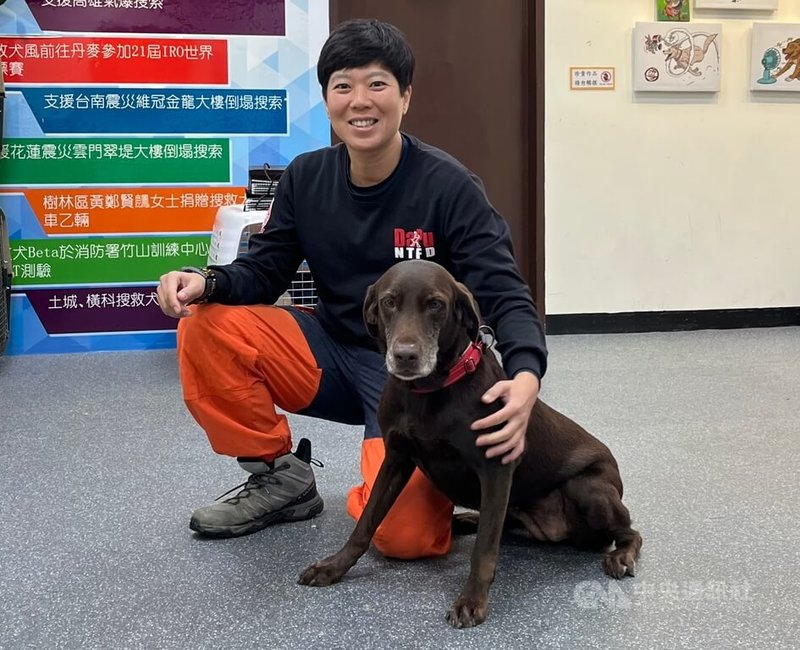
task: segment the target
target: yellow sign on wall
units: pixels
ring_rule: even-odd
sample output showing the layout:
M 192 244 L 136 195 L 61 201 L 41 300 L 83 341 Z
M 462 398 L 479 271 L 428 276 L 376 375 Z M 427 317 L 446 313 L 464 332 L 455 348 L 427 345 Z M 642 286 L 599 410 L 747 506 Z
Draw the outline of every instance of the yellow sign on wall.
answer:
M 615 67 L 588 67 L 570 66 L 570 90 L 615 90 Z

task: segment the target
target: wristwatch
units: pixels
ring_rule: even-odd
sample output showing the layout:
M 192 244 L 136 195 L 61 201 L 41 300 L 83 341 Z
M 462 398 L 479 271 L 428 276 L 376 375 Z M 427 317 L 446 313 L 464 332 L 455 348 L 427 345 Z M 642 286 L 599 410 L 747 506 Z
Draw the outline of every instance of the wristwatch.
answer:
M 205 286 L 203 294 L 197 299 L 193 301 L 189 304 L 200 304 L 208 302 L 210 298 L 216 289 L 217 285 L 217 278 L 214 270 L 207 267 L 201 267 L 203 268 L 187 266 L 180 269 L 183 272 L 197 273 L 205 278 Z

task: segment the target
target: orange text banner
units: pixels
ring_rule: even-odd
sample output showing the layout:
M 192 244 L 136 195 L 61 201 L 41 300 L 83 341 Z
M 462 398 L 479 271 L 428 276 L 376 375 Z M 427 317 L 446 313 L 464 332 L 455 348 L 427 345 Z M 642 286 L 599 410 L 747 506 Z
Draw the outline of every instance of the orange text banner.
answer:
M 220 207 L 244 202 L 245 187 L 223 187 L 219 188 L 199 187 L 161 187 L 157 188 L 79 189 L 23 189 L 24 194 L 46 235 L 76 235 L 121 233 L 202 232 L 211 231 L 217 211 Z

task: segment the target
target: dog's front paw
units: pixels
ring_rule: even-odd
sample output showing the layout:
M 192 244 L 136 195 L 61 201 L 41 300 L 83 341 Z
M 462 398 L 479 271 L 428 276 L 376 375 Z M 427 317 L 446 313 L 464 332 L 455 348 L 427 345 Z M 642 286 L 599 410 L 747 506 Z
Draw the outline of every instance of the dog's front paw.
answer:
M 307 568 L 300 576 L 298 583 L 302 585 L 322 587 L 330 585 L 340 581 L 346 571 L 341 569 L 338 564 L 331 557 L 316 563 Z
M 461 595 L 451 607 L 447 614 L 447 621 L 455 628 L 459 628 L 473 627 L 480 624 L 485 621 L 488 607 L 488 599 L 483 599 L 465 596 Z

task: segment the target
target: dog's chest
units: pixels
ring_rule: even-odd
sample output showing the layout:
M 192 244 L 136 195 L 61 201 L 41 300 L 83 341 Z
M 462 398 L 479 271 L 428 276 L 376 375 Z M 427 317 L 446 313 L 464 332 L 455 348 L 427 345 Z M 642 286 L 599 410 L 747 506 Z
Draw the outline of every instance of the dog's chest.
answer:
M 413 461 L 438 489 L 456 504 L 472 508 L 478 508 L 480 503 L 480 482 L 478 476 L 478 466 L 485 461 L 475 443 L 475 434 L 469 428 L 470 419 L 466 417 L 452 417 L 452 414 L 424 413 L 417 412 L 415 417 L 406 412 L 397 419 L 397 434 L 402 436 L 406 441 L 406 448 Z
M 427 439 L 414 441 L 412 455 L 415 463 L 437 488 L 456 504 L 461 506 L 478 509 L 480 504 L 480 481 L 473 463 L 466 459 L 462 451 L 446 439 Z

